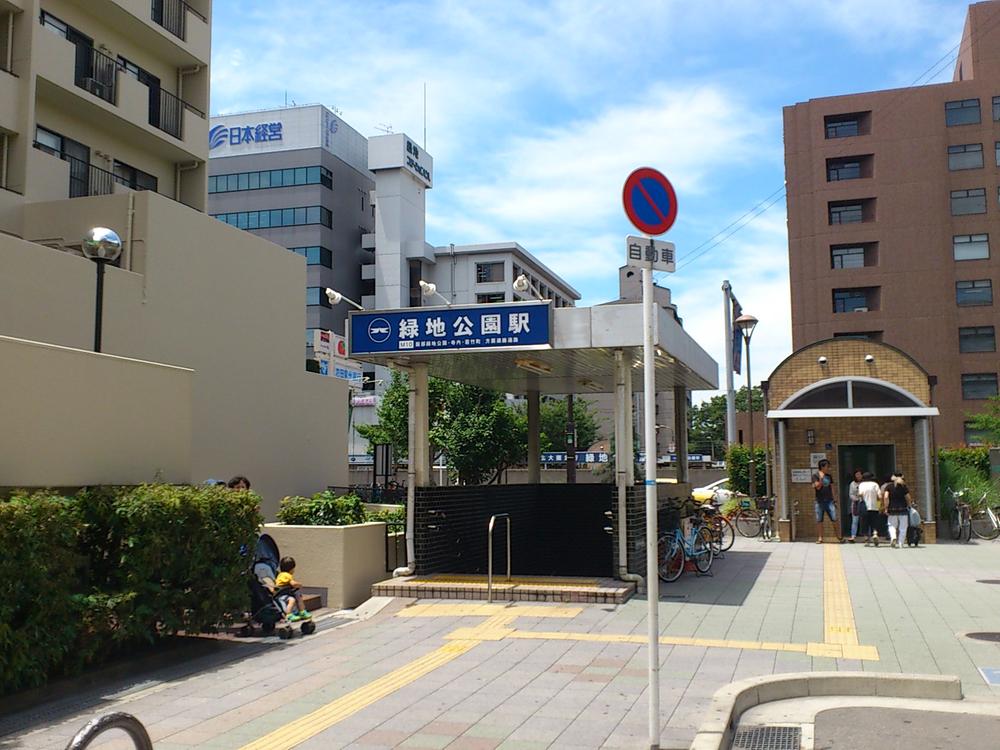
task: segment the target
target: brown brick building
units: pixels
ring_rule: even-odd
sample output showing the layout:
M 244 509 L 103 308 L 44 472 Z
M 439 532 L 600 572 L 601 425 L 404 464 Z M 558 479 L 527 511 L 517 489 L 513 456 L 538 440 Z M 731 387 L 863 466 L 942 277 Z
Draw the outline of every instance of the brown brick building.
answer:
M 997 313 L 993 292 L 1000 274 L 1000 0 L 970 5 L 952 83 L 816 99 L 785 108 L 784 117 L 793 349 L 831 337 L 853 337 L 889 343 L 912 355 L 937 381 L 933 400 L 942 413 L 933 426 L 939 445 L 976 442 L 978 436 L 966 428 L 967 413 L 982 410 L 984 398 L 998 394 Z
M 931 377 L 912 357 L 890 345 L 869 341 L 838 338 L 812 343 L 790 355 L 773 371 L 764 385 L 767 393 L 768 419 L 775 435 L 773 489 L 778 499 L 777 512 L 782 540 L 815 538 L 814 499 L 811 476 L 820 459 L 830 460 L 841 529 L 834 529 L 827 520 L 824 538 L 831 539 L 849 531 L 850 505 L 847 490 L 854 468 L 873 472 L 880 481 L 897 468 L 904 472 L 916 506 L 923 519 L 927 542 L 935 541 L 934 524 L 937 509 L 934 473 L 934 442 L 929 423 L 938 416 L 932 402 Z

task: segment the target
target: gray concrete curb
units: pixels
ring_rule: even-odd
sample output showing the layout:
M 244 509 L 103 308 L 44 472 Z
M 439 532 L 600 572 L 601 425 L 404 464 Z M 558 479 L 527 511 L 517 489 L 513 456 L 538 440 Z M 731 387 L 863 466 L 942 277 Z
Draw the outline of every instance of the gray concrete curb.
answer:
M 750 708 L 768 702 L 809 696 L 870 696 L 949 700 L 961 700 L 963 696 L 960 678 L 952 676 L 905 674 L 880 674 L 861 672 L 807 672 L 764 676 L 734 682 L 717 691 L 689 750 L 728 750 L 741 714 Z

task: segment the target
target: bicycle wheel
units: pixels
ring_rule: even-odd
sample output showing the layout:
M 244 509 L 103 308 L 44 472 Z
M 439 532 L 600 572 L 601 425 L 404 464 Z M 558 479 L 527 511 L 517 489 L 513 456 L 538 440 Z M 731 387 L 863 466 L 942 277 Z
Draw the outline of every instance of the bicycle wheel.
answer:
M 962 533 L 965 543 L 971 542 L 972 536 L 971 511 L 967 510 L 963 513 L 962 529 Z
M 1000 528 L 994 522 L 995 517 L 985 509 L 976 512 L 972 515 L 970 524 L 972 533 L 978 538 L 986 540 L 992 540 L 1000 536 Z
M 760 512 L 752 509 L 742 509 L 736 517 L 735 524 L 736 529 L 743 537 L 753 538 L 757 536 L 761 533 L 760 517 Z
M 721 543 L 721 534 L 717 525 L 714 521 L 710 521 L 699 529 L 708 532 L 708 538 L 714 555 L 720 555 L 722 550 Z
M 708 529 L 703 527 L 696 532 L 692 547 L 693 555 L 693 560 L 697 570 L 701 573 L 707 573 L 711 568 L 714 557 L 712 534 Z
M 735 532 L 732 524 L 729 519 L 722 516 L 718 516 L 717 524 L 718 532 L 720 539 L 720 545 L 722 552 L 727 551 L 732 548 L 735 540 Z
M 683 572 L 685 559 L 683 548 L 674 535 L 663 535 L 658 542 L 658 555 L 659 563 L 657 572 L 660 579 L 665 582 L 672 582 L 677 580 Z
M 961 540 L 963 530 L 962 521 L 962 513 L 960 508 L 955 508 L 952 512 L 949 524 L 949 528 L 952 538 L 956 540 Z

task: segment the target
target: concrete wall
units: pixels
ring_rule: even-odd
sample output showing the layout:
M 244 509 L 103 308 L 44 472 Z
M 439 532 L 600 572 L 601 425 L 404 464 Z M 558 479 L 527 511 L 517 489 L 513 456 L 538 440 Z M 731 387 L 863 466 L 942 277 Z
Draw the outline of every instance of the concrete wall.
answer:
M 339 609 L 356 607 L 371 597 L 371 585 L 388 577 L 386 569 L 385 523 L 367 523 L 348 526 L 312 526 L 267 524 L 264 530 L 274 538 L 283 556 L 293 556 L 296 561 L 295 579 L 304 586 L 319 592 L 326 606 Z
M 192 393 L 194 374 L 192 370 L 0 336 L 0 425 L 0 485 L 9 487 L 60 486 L 109 483 L 132 484 L 155 481 L 185 483 L 191 480 Z
M 106 278 L 104 352 L 195 369 L 193 393 L 192 480 L 247 474 L 265 500 L 264 515 L 272 518 L 281 497 L 290 494 L 309 495 L 327 486 L 347 483 L 346 436 L 347 386 L 343 382 L 304 372 L 303 352 L 305 260 L 275 245 L 158 195 L 136 192 L 131 265 L 140 274 L 108 267 Z M 94 266 L 83 258 L 0 235 L 0 334 L 86 349 L 92 346 Z M 118 195 L 27 205 L 24 211 L 25 234 L 30 237 L 54 236 L 79 239 L 92 225 L 110 226 L 128 240 L 128 196 Z

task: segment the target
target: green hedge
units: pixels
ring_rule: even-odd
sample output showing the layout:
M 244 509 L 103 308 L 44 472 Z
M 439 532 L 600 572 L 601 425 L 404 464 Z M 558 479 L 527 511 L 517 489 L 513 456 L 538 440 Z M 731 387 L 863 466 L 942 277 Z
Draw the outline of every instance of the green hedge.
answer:
M 368 520 L 362 500 L 356 495 L 350 494 L 339 496 L 328 490 L 316 494 L 311 497 L 291 496 L 283 499 L 276 517 L 280 522 L 291 525 L 318 525 L 337 526 L 363 523 Z
M 0 673 L 0 694 L 44 683 L 51 676 L 70 673 L 126 649 L 181 631 L 205 632 L 246 609 L 246 550 L 252 549 L 261 521 L 258 495 L 211 486 L 150 485 L 131 488 L 92 488 L 68 498 L 47 493 L 19 494 L 0 504 Z
M 726 463 L 731 489 L 738 492 L 749 494 L 749 461 L 750 455 L 748 446 L 733 444 L 728 450 L 726 456 Z M 754 449 L 754 468 L 757 496 L 764 496 L 766 489 L 766 452 L 764 448 L 757 445 Z

